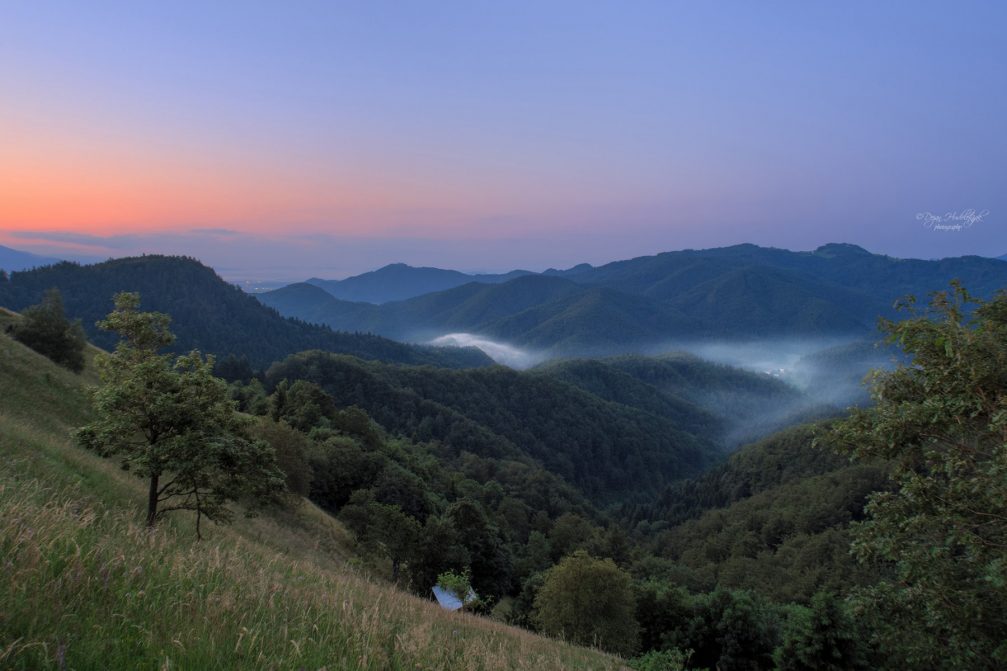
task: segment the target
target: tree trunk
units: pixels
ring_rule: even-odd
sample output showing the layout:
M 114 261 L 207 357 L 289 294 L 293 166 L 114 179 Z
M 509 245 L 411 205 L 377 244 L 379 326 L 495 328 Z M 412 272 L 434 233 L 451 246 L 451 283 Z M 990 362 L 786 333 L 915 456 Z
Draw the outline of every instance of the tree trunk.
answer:
M 202 540 L 200 526 L 202 514 L 202 508 L 201 503 L 199 497 L 199 492 L 197 486 L 194 490 L 194 494 L 196 502 L 196 528 L 197 540 Z
M 158 488 L 159 474 L 152 474 L 150 480 L 148 498 L 148 508 L 146 524 L 149 529 L 153 529 L 156 524 L 158 499 Z
M 400 566 L 400 561 L 396 558 L 392 558 L 392 582 L 397 585 L 398 581 Z

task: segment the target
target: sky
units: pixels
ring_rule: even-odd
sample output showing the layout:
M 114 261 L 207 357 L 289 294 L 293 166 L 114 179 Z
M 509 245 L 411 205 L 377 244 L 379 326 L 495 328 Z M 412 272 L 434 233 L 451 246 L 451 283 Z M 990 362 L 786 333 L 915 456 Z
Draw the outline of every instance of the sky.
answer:
M 843 241 L 895 256 L 930 258 L 966 254 L 1007 255 L 1007 39 L 1007 2 L 950 2 L 459 2 L 21 2 L 0 0 L 0 244 L 40 254 L 93 258 L 157 252 L 195 256 L 233 278 L 297 280 L 310 276 L 340 278 L 396 261 L 485 272 L 597 263 L 675 249 L 717 247 L 745 242 L 801 250 Z

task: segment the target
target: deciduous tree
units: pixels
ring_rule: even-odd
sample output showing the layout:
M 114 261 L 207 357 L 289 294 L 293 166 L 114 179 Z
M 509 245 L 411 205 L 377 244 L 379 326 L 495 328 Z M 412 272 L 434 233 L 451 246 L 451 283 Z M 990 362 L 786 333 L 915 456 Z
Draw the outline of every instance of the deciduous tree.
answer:
M 633 653 L 638 645 L 639 628 L 635 616 L 636 606 L 631 577 L 610 559 L 595 559 L 583 551 L 577 551 L 549 570 L 535 600 L 535 619 L 541 630 L 550 635 L 560 637 L 578 644 L 594 646 L 613 652 L 626 655 Z
M 877 376 L 874 388 L 875 406 L 856 411 L 837 428 L 835 438 L 857 459 L 888 459 L 893 465 L 894 490 L 874 494 L 868 506 L 869 519 L 856 527 L 854 549 L 860 558 L 892 567 L 891 577 L 864 596 L 862 614 L 875 617 L 875 628 L 888 654 L 902 654 L 901 664 L 918 668 L 1004 668 L 1007 664 L 1007 369 L 1007 293 L 1002 292 L 990 301 L 975 300 L 957 284 L 951 291 L 935 295 L 928 311 L 917 312 L 910 301 L 911 319 L 884 323 L 884 328 L 912 359 L 910 364 Z
M 795 607 L 784 630 L 781 644 L 774 654 L 778 671 L 855 671 L 869 668 L 864 643 L 843 601 L 835 595 L 825 592 L 814 594 L 809 608 Z
M 158 351 L 172 342 L 168 315 L 139 311 L 139 294 L 122 293 L 115 295 L 115 309 L 99 325 L 122 336 L 113 354 L 96 357 L 103 385 L 94 392 L 95 420 L 75 433 L 80 444 L 103 455 L 120 457 L 124 468 L 148 480 L 147 526 L 153 528 L 166 513 L 175 510 L 195 510 L 197 536 L 202 516 L 222 524 L 233 519 L 227 503 L 241 499 L 249 512 L 262 504 L 277 501 L 284 491 L 283 476 L 276 466 L 274 453 L 266 443 L 248 438 L 249 419 L 236 414 L 225 383 L 212 375 L 213 358 L 205 359 L 196 351 L 175 359 Z

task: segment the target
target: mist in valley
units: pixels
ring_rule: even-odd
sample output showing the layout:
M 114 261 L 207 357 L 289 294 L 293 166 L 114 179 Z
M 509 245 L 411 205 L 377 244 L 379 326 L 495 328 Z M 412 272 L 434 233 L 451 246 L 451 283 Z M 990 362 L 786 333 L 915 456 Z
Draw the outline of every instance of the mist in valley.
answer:
M 652 357 L 677 352 L 686 352 L 704 360 L 770 376 L 786 383 L 801 392 L 808 403 L 844 409 L 851 405 L 859 405 L 869 400 L 869 386 L 865 380 L 872 369 L 893 367 L 897 361 L 896 353 L 889 347 L 868 339 L 827 337 L 814 339 L 804 338 L 763 339 L 747 341 L 699 341 L 670 343 L 647 352 Z
M 547 354 L 517 347 L 482 336 L 468 333 L 450 333 L 431 339 L 428 344 L 441 347 L 473 347 L 478 348 L 497 363 L 518 370 L 525 370 L 549 359 Z
M 657 387 L 660 392 L 693 403 L 718 418 L 725 427 L 719 441 L 727 449 L 733 449 L 792 425 L 842 414 L 852 406 L 861 406 L 870 402 L 868 379 L 872 370 L 892 368 L 898 361 L 897 351 L 873 341 L 846 337 L 753 339 L 748 341 L 710 340 L 666 342 L 658 346 L 590 354 L 533 350 L 472 333 L 451 333 L 432 339 L 429 343 L 438 346 L 477 347 L 499 364 L 518 370 L 525 370 L 558 360 L 581 359 L 613 360 L 619 356 L 639 356 L 657 360 L 678 357 L 689 357 L 743 371 L 778 382 L 777 386 L 749 387 L 745 385 L 683 389 L 673 384 Z
M 715 340 L 670 342 L 647 351 L 646 355 L 660 357 L 684 353 L 706 361 L 768 377 L 786 386 L 792 392 L 768 394 L 742 388 L 702 392 L 689 399 L 720 418 L 727 426 L 722 442 L 727 449 L 733 449 L 793 425 L 844 414 L 851 406 L 863 406 L 870 402 L 869 378 L 872 370 L 893 368 L 896 358 L 893 351 L 870 340 L 851 338 L 826 337 L 822 338 L 771 338 L 742 341 Z

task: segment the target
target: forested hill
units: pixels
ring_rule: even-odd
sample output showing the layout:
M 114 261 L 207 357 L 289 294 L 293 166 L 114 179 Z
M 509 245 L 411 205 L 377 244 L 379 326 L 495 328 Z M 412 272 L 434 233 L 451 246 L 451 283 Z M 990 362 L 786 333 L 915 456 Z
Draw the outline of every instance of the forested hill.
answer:
M 936 260 L 904 259 L 872 253 L 856 245 L 834 243 L 804 252 L 742 244 L 722 248 L 674 251 L 609 263 L 598 267 L 576 267 L 566 271 L 555 271 L 556 275 L 587 284 L 607 286 L 631 293 L 676 301 L 684 293 L 716 286 L 732 273 L 742 268 L 760 268 L 776 271 L 784 275 L 833 292 L 830 302 L 861 303 L 861 309 L 890 309 L 891 302 L 908 294 L 924 298 L 931 292 L 947 288 L 950 279 L 960 279 L 975 295 L 988 296 L 1007 285 L 1007 270 L 994 259 L 976 256 L 954 257 Z
M 746 423 L 770 406 L 796 404 L 799 394 L 768 376 L 747 373 L 689 358 L 680 361 L 636 358 L 606 362 L 568 362 L 523 372 L 497 367 L 457 371 L 368 363 L 320 352 L 303 352 L 272 365 L 266 375 L 267 390 L 274 391 L 283 380 L 315 383 L 342 404 L 359 406 L 390 433 L 423 442 L 434 441 L 453 454 L 468 452 L 482 458 L 535 461 L 575 486 L 598 505 L 655 495 L 671 482 L 697 473 L 724 454 L 726 437 L 737 422 Z
M 621 514 L 627 527 L 660 530 L 650 537 L 650 552 L 676 563 L 677 581 L 699 591 L 712 588 L 749 589 L 769 596 L 778 602 L 810 600 L 817 590 L 842 594 L 876 580 L 878 567 L 857 563 L 849 549 L 852 538 L 850 524 L 864 519 L 864 508 L 870 493 L 891 487 L 887 467 L 883 463 L 852 462 L 835 454 L 827 443 L 815 446 L 814 439 L 826 437 L 828 424 L 810 424 L 794 427 L 736 451 L 729 459 L 692 480 L 675 482 L 645 505 L 626 505 Z
M 834 405 L 821 403 L 816 396 L 798 392 L 796 388 L 770 376 L 712 363 L 687 354 L 673 353 L 657 357 L 619 356 L 597 360 L 576 359 L 543 364 L 530 372 L 559 379 L 584 389 L 604 399 L 670 418 L 681 427 L 712 438 L 729 448 L 760 438 L 781 428 L 822 416 L 834 414 L 845 404 L 845 398 Z
M 145 256 L 112 260 L 94 265 L 63 263 L 11 274 L 8 281 L 0 282 L 0 305 L 15 310 L 39 303 L 45 291 L 52 287 L 60 289 L 69 317 L 81 319 L 90 339 L 100 347 L 114 346 L 114 337 L 94 325 L 112 309 L 112 295 L 123 290 L 141 293 L 142 309 L 164 312 L 172 316 L 172 329 L 177 338 L 173 347 L 176 352 L 196 348 L 208 353 L 247 358 L 253 366 L 262 368 L 294 352 L 310 349 L 318 349 L 349 354 L 365 359 L 454 367 L 482 366 L 492 362 L 477 349 L 437 348 L 408 345 L 369 334 L 335 332 L 327 328 L 286 318 L 221 279 L 213 270 L 190 258 L 159 256 Z
M 684 423 L 602 399 L 563 382 L 497 367 L 467 371 L 422 369 L 363 362 L 319 352 L 305 352 L 273 365 L 267 373 L 267 385 L 272 388 L 283 380 L 303 380 L 317 384 L 342 403 L 359 406 L 388 431 L 420 441 L 436 441 L 453 453 L 470 452 L 479 457 L 519 461 L 531 458 L 575 486 L 595 502 L 602 504 L 659 490 L 664 483 L 699 472 L 721 452 L 711 440 Z
M 368 331 L 395 338 L 421 340 L 458 331 L 475 334 L 519 346 L 563 354 L 592 355 L 630 351 L 648 345 L 661 345 L 672 339 L 866 335 L 874 332 L 878 316 L 894 316 L 894 303 L 910 293 L 922 299 L 959 278 L 975 295 L 988 297 L 1007 285 L 1007 266 L 998 260 L 973 256 L 931 261 L 895 258 L 870 253 L 853 245 L 829 244 L 807 253 L 745 245 L 717 249 L 679 251 L 615 262 L 598 267 L 583 266 L 518 277 L 502 283 L 478 281 L 380 306 L 343 301 L 307 285 L 294 285 L 259 295 L 260 300 L 284 314 L 343 329 Z

